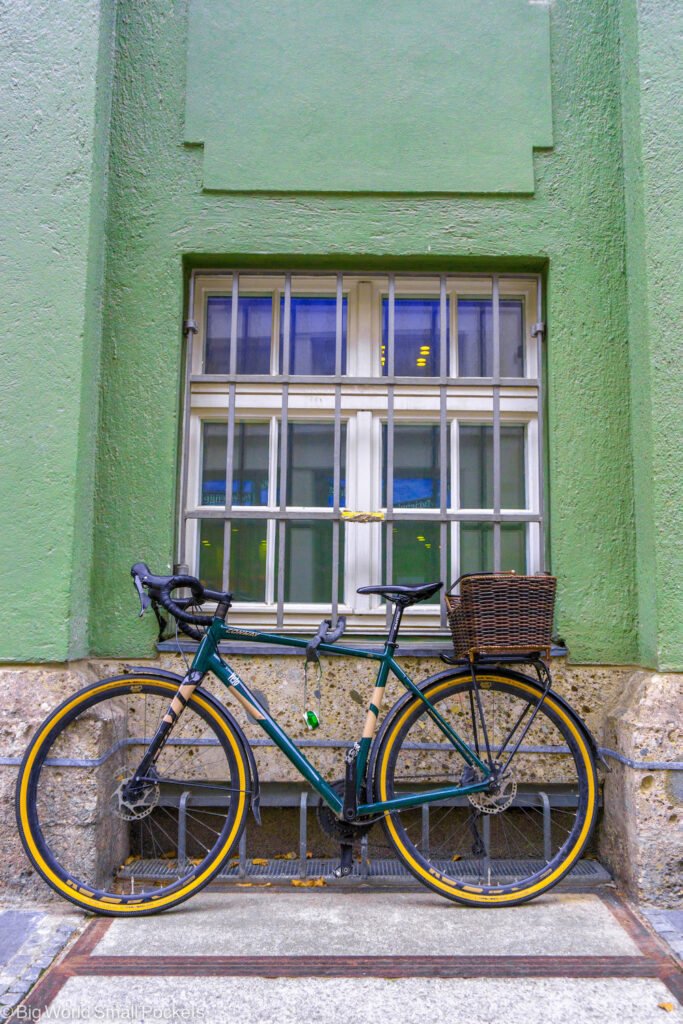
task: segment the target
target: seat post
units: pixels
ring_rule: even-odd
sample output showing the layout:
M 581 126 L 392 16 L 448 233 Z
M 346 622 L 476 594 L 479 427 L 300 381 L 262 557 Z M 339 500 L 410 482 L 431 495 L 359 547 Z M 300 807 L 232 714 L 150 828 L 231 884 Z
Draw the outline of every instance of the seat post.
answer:
M 405 606 L 402 601 L 398 600 L 396 603 L 390 628 L 387 643 L 395 644 Z

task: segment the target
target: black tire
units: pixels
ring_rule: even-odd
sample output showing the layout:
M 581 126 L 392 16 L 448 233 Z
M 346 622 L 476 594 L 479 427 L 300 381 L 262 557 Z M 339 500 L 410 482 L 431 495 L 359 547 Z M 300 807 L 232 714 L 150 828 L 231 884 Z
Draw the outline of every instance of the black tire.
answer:
M 597 776 L 590 742 L 579 718 L 551 691 L 541 706 L 497 796 L 482 799 L 479 795 L 429 805 L 428 818 L 420 807 L 386 814 L 383 823 L 387 835 L 402 862 L 422 883 L 447 898 L 470 905 L 505 906 L 526 902 L 555 885 L 576 863 L 588 843 L 595 821 L 598 803 Z M 373 775 L 375 800 L 387 800 L 411 789 L 426 790 L 464 782 L 465 762 L 426 712 L 423 702 L 410 693 L 391 710 L 378 739 Z M 511 750 L 543 693 L 535 681 L 517 673 L 496 669 L 478 673 L 484 715 L 494 762 L 496 751 L 524 709 L 527 713 L 506 750 Z M 453 672 L 423 683 L 421 690 L 460 737 L 475 750 L 473 720 L 476 724 L 481 760 L 487 761 L 481 721 L 470 676 Z
M 125 777 L 137 763 L 177 690 L 176 680 L 135 674 L 98 681 L 73 695 L 50 714 L 31 741 L 20 768 L 16 792 L 16 816 L 24 848 L 35 868 L 56 892 L 89 912 L 119 916 L 152 914 L 177 905 L 204 887 L 218 872 L 238 840 L 246 820 L 251 782 L 248 760 L 241 737 L 212 695 L 198 687 L 183 711 L 157 761 L 158 782 L 149 785 L 135 805 L 126 806 L 120 798 Z M 185 857 L 182 853 L 182 833 L 185 837 Z

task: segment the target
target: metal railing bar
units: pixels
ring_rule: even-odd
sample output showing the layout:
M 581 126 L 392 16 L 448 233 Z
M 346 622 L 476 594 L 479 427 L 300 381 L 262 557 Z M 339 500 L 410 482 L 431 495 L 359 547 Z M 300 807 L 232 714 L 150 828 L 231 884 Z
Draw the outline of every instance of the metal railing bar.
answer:
M 333 269 L 322 270 L 294 268 L 290 267 L 270 269 L 237 266 L 226 272 L 226 268 L 196 268 L 191 272 L 197 277 L 225 277 L 234 272 L 238 273 L 243 277 L 282 277 L 288 274 L 298 277 L 309 278 L 317 277 L 332 279 L 336 273 Z M 395 278 L 408 280 L 417 279 L 428 279 L 433 280 L 439 276 L 439 271 L 414 272 L 407 270 L 393 272 Z M 446 278 L 457 279 L 486 280 L 490 275 L 481 272 L 461 271 L 454 271 L 447 272 Z M 536 280 L 538 274 L 507 271 L 497 273 L 500 280 Z M 361 268 L 345 272 L 349 278 L 375 276 L 381 273 L 377 268 Z
M 422 377 L 415 379 L 387 374 L 379 377 L 355 377 L 347 375 L 261 374 L 192 374 L 190 379 L 192 384 L 226 384 L 233 381 L 239 384 L 255 384 L 279 386 L 284 384 L 319 385 L 377 386 L 383 388 L 392 385 L 399 388 L 416 388 L 443 385 L 451 387 L 492 387 L 494 383 L 493 377 L 452 377 L 446 376 Z M 538 389 L 538 382 L 535 378 L 517 377 L 500 377 L 500 387 L 515 387 L 533 390 Z
M 438 510 L 399 509 L 384 512 L 382 521 L 417 522 L 471 522 L 528 522 L 533 523 L 540 522 L 540 513 L 532 513 L 527 511 L 494 513 L 480 510 L 459 510 L 442 513 Z M 248 506 L 236 506 L 229 510 L 221 508 L 208 507 L 185 511 L 184 519 L 262 519 L 287 520 L 293 519 L 332 520 L 339 519 L 339 515 L 330 509 L 303 510 L 299 509 L 282 510 Z

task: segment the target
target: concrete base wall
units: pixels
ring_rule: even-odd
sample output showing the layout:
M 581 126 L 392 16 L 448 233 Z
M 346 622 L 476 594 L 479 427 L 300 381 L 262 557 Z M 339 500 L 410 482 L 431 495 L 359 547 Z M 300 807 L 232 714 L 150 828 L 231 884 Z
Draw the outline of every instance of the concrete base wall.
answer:
M 683 902 L 683 771 L 637 769 L 611 760 L 612 772 L 606 776 L 604 790 L 604 812 L 600 837 L 600 852 L 603 862 L 636 898 L 668 906 L 680 906 Z M 639 765 L 650 763 L 670 763 L 683 760 L 683 676 L 636 671 L 628 678 L 622 691 L 605 716 L 604 745 Z
M 597 825 L 602 860 L 635 897 L 673 907 L 681 902 L 680 868 L 683 809 L 683 773 L 635 770 L 611 760 L 612 773 L 599 772 L 604 783 L 604 810 Z M 680 716 L 683 676 L 657 675 L 619 666 L 570 666 L 565 659 L 554 659 L 552 666 L 554 689 L 571 703 L 592 731 L 599 745 L 611 748 L 635 762 L 680 760 L 681 737 Z M 340 742 L 360 735 L 376 672 L 373 664 L 339 658 L 324 659 L 321 704 L 322 726 L 312 735 L 303 726 L 303 658 L 230 656 L 230 665 L 267 699 L 271 711 L 290 736 Z M 52 708 L 69 694 L 95 680 L 123 672 L 125 661 L 93 659 L 54 666 L 17 666 L 0 668 L 0 682 L 6 695 L 0 714 L 0 757 L 20 758 L 34 731 Z M 14 792 L 17 764 L 0 765 L 0 891 L 5 899 L 47 899 L 49 892 L 29 866 L 18 838 L 14 816 Z M 279 751 L 271 746 L 254 748 L 262 783 L 298 781 L 299 777 Z M 329 779 L 343 777 L 343 747 L 306 749 L 311 761 Z M 400 663 L 416 681 L 445 668 L 441 660 L 403 658 Z M 227 702 L 250 740 L 265 736 L 235 701 Z M 154 661 L 136 663 L 183 673 L 185 665 L 179 656 L 164 654 Z M 389 680 L 383 711 L 387 711 L 404 690 L 398 680 Z M 226 691 L 216 679 L 209 679 L 206 686 L 222 700 Z M 308 707 L 317 706 L 310 690 L 315 688 L 311 672 Z

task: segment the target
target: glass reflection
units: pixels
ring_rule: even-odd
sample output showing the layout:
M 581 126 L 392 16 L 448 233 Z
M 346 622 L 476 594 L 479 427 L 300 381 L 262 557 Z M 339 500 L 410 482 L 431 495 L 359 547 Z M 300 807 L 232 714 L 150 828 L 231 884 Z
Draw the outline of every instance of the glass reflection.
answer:
M 268 296 L 240 296 L 238 302 L 236 372 L 240 374 L 270 374 L 272 323 L 272 298 Z M 232 296 L 212 296 L 207 299 L 207 315 L 204 372 L 208 374 L 226 374 L 230 372 Z
M 440 508 L 440 426 L 428 424 L 394 424 L 394 451 L 393 508 Z M 382 504 L 386 508 L 387 500 L 387 426 L 383 424 L 383 449 Z M 448 432 L 446 449 L 450 450 L 450 437 Z M 450 500 L 450 490 L 447 483 L 447 505 Z
M 396 376 L 421 377 L 440 376 L 440 301 L 436 299 L 414 299 L 396 298 L 394 317 L 394 372 Z M 382 304 L 382 343 L 381 358 L 382 374 L 386 376 L 388 372 L 388 323 L 389 303 L 386 297 Z
M 493 324 L 492 303 L 491 299 L 459 299 L 458 304 L 458 376 L 489 377 L 493 375 Z M 522 300 L 500 299 L 499 305 L 500 347 L 500 374 L 504 377 L 524 377 L 524 313 Z
M 460 485 L 460 508 L 493 508 L 493 425 L 461 424 L 459 425 Z M 501 488 L 501 507 L 508 509 L 522 509 L 526 507 L 525 486 L 525 427 L 521 425 L 501 425 L 500 432 Z
M 289 370 L 284 365 L 284 297 L 281 301 L 280 320 L 279 365 L 283 374 L 325 376 L 334 375 L 336 362 L 336 298 L 316 297 L 292 297 L 290 309 L 290 337 Z M 347 299 L 342 297 L 342 374 L 346 374 Z

